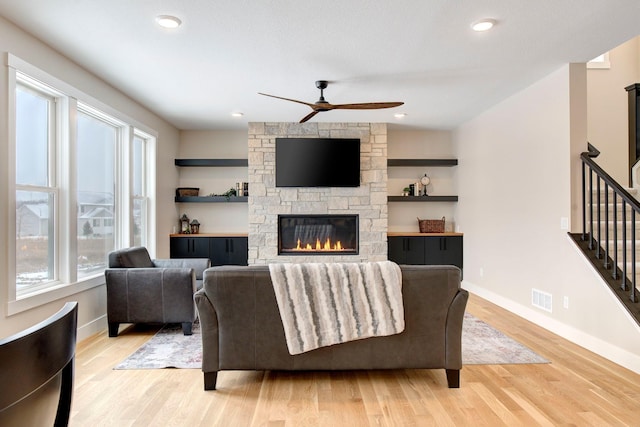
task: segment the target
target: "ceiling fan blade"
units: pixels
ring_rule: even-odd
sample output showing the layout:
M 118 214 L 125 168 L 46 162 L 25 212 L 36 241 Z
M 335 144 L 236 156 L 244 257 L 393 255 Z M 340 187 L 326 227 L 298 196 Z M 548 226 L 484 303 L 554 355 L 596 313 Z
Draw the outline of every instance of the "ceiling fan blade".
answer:
M 300 123 L 303 123 L 307 121 L 317 114 L 319 111 L 315 110 L 317 111 L 313 111 L 306 116 L 302 119 L 301 118 Z
M 268 94 L 264 93 L 257 93 L 261 95 L 279 99 L 285 100 L 298 103 L 309 106 L 309 107 L 313 108 L 314 104 L 298 100 L 287 98 L 282 97 Z
M 330 109 L 378 109 L 391 108 L 403 105 L 405 102 L 373 102 L 371 103 L 364 103 L 342 104 L 332 104 Z

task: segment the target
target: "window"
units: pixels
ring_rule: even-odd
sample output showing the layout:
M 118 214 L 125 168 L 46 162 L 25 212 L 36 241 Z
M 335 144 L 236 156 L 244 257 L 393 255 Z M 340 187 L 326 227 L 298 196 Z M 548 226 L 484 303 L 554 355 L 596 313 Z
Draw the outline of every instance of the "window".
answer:
M 77 120 L 76 164 L 77 168 L 77 198 L 78 212 L 77 225 L 83 229 L 77 232 L 77 275 L 78 279 L 104 272 L 108 253 L 115 248 L 114 235 L 114 227 L 106 225 L 106 220 L 112 220 L 115 214 L 115 190 L 116 186 L 115 167 L 116 148 L 119 142 L 119 127 L 115 122 L 111 122 L 86 106 L 80 105 Z M 93 221 L 93 228 L 89 231 L 84 225 L 89 220 Z
M 18 294 L 27 289 L 37 289 L 57 280 L 56 239 L 57 220 L 56 209 L 58 189 L 56 185 L 54 164 L 56 144 L 55 134 L 56 112 L 54 94 L 32 86 L 20 85 L 16 89 L 15 133 L 16 137 L 16 190 L 15 194 L 16 216 L 15 276 L 16 290 Z
M 9 286 L 8 313 L 12 314 L 103 283 L 108 252 L 119 247 L 154 244 L 154 237 L 146 234 L 155 227 L 150 208 L 154 168 L 149 162 L 154 156 L 156 137 L 152 131 L 80 91 L 9 54 L 8 58 L 9 88 L 16 96 L 9 98 L 10 124 L 10 152 L 15 170 L 8 175 L 15 188 L 10 205 L 15 205 L 15 247 L 8 254 L 10 270 L 8 274 Z
M 588 62 L 587 63 L 587 68 L 590 69 L 609 69 L 610 65 L 609 52 L 605 52 L 607 53 L 602 54 L 595 58 L 594 58 Z
M 133 246 L 146 246 L 147 242 L 146 237 L 148 228 L 147 225 L 148 187 L 146 178 L 147 174 L 146 161 L 151 137 L 141 133 L 134 135 L 131 153 L 132 162 L 131 163 L 132 188 L 131 192 L 132 196 L 130 217 L 131 231 L 131 242 Z

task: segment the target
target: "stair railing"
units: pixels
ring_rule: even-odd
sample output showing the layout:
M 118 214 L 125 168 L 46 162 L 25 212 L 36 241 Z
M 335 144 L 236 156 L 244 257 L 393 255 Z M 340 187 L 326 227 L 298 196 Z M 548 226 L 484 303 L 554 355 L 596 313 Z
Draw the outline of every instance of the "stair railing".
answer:
M 595 252 L 595 258 L 600 261 L 603 269 L 611 271 L 611 276 L 613 280 L 619 281 L 619 291 L 628 292 L 629 302 L 638 303 L 638 293 L 636 287 L 636 261 L 637 257 L 636 240 L 636 217 L 640 212 L 640 202 L 636 199 L 599 166 L 594 160 L 600 153 L 594 146 L 588 143 L 588 151 L 581 154 L 582 166 L 582 217 L 583 227 L 581 239 L 588 243 L 588 249 Z M 622 238 L 620 243 L 618 233 L 618 199 L 621 203 Z M 622 261 L 618 261 L 618 253 L 619 243 L 622 249 Z M 627 235 L 627 222 L 629 218 L 631 237 Z M 627 247 L 631 248 L 630 253 L 631 259 L 628 263 Z M 602 203 L 602 196 L 604 196 L 604 209 Z M 602 210 L 604 210 L 604 223 L 602 217 Z M 628 265 L 632 267 L 629 275 Z M 631 215 L 627 219 L 627 210 Z M 612 227 L 612 239 L 609 231 Z M 613 218 L 608 214 L 611 210 Z M 596 200 L 594 204 L 594 192 Z M 604 229 L 604 240 L 602 235 Z

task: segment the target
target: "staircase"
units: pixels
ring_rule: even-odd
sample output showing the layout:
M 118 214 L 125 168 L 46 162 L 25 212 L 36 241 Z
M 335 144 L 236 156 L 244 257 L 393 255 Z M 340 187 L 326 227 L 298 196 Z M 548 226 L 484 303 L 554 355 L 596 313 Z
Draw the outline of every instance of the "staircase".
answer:
M 582 154 L 582 190 L 583 196 L 582 207 L 583 233 L 568 233 L 636 321 L 640 324 L 640 295 L 636 289 L 640 279 L 640 204 L 636 198 L 636 190 L 624 188 L 610 177 L 593 159 L 599 155 L 599 151 L 589 143 L 588 151 Z

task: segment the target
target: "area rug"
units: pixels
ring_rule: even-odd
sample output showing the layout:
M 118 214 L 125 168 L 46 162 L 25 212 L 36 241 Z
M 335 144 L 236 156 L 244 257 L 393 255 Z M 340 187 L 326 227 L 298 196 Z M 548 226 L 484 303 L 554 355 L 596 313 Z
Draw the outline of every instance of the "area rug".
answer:
M 202 353 L 201 340 L 199 324 L 195 322 L 192 336 L 184 336 L 180 325 L 166 325 L 158 333 L 126 359 L 113 368 L 118 370 L 133 369 L 158 369 L 169 368 L 200 369 Z M 482 364 L 518 364 L 549 363 L 549 361 L 515 340 L 509 337 L 476 317 L 466 313 L 463 322 L 462 344 L 463 364 L 467 365 Z

